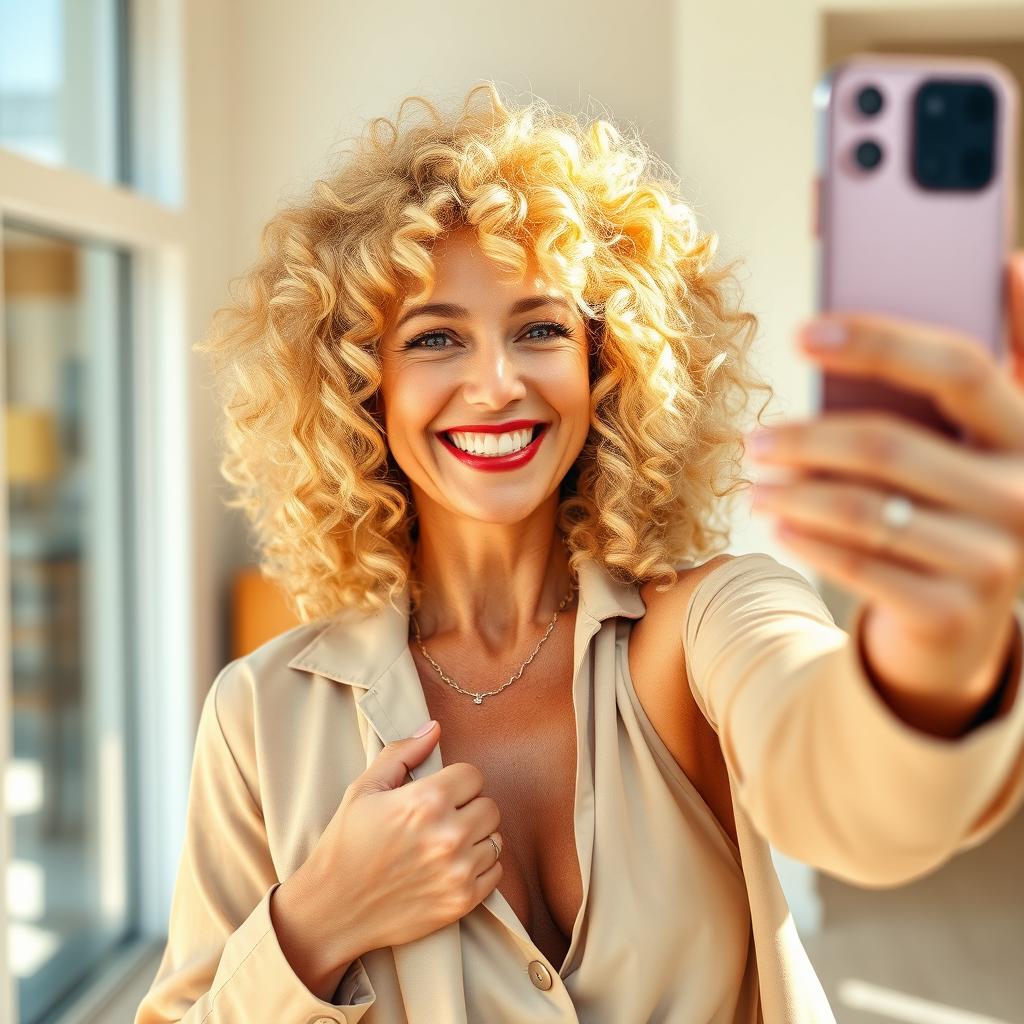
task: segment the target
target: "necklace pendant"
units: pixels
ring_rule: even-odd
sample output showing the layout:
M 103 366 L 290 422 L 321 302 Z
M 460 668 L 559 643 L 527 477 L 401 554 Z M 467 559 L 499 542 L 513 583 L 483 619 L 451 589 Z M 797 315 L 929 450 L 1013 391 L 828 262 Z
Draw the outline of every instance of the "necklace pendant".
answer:
M 478 694 L 474 694 L 474 703 L 480 705 L 478 704 L 482 704 L 483 698 L 482 694 L 476 693 Z

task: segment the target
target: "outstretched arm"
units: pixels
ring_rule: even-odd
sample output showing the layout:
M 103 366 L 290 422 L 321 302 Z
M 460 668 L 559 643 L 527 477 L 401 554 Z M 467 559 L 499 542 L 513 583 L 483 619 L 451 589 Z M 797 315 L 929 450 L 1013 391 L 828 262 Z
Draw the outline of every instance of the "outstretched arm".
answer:
M 906 722 L 887 705 L 873 685 L 855 637 L 838 627 L 819 594 L 801 574 L 764 553 L 743 554 L 718 567 L 695 589 L 684 616 L 683 637 L 689 685 L 701 711 L 715 729 L 740 802 L 761 834 L 781 851 L 859 886 L 874 887 L 897 885 L 930 872 L 960 850 L 978 844 L 998 829 L 1024 800 L 1024 697 L 1021 693 L 1021 636 L 1013 648 L 1013 684 L 1005 693 L 999 715 L 955 739 L 934 736 Z M 1017 602 L 1014 615 L 1018 634 L 1024 631 L 1024 603 Z

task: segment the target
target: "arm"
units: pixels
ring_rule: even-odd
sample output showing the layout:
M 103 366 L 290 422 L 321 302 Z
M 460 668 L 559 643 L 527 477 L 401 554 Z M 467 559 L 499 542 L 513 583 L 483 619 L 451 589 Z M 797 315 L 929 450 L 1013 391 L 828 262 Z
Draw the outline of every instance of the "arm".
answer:
M 962 699 L 951 705 L 905 690 L 887 672 L 884 664 L 869 655 L 866 632 L 870 606 L 862 602 L 856 608 L 849 632 L 859 645 L 859 656 L 871 685 L 886 705 L 907 724 L 935 736 L 947 738 L 958 738 L 985 722 L 1004 714 L 1013 701 L 1019 680 L 1022 639 L 1020 627 L 1015 618 L 1008 623 L 1007 640 L 993 654 L 992 662 L 999 668 L 991 669 L 987 666 L 978 679 L 965 687 L 965 693 L 981 695 Z
M 287 886 L 279 880 L 270 855 L 265 827 L 257 800 L 242 775 L 221 726 L 233 720 L 229 709 L 248 699 L 245 662 L 236 660 L 222 670 L 207 694 L 200 718 L 191 775 L 184 844 L 172 899 L 167 942 L 157 973 L 137 1012 L 134 1024 L 275 1024 L 287 1020 L 338 1019 L 340 1007 L 348 1024 L 358 1022 L 376 999 L 362 963 L 341 950 L 329 952 L 328 938 L 317 930 L 317 915 L 298 882 Z
M 317 920 L 315 905 L 308 902 L 308 892 L 305 898 L 289 887 L 295 877 L 275 888 L 270 901 L 270 914 L 273 928 L 283 953 L 296 975 L 309 990 L 321 1000 L 331 1002 L 341 980 L 353 963 L 353 959 L 342 959 L 329 953 L 329 947 L 317 936 L 314 925 Z
M 707 576 L 691 597 L 682 625 L 688 677 L 696 703 L 717 732 L 738 801 L 760 833 L 780 851 L 865 888 L 896 885 L 930 872 L 960 850 L 980 843 L 1003 824 L 1024 800 L 1024 698 L 1020 693 L 1021 658 L 1015 657 L 1015 678 L 998 716 L 955 739 L 940 738 L 915 728 L 893 712 L 873 686 L 854 638 L 838 627 L 821 598 L 803 575 L 762 553 L 738 556 Z M 1024 604 L 1017 603 L 1017 627 L 1024 630 Z

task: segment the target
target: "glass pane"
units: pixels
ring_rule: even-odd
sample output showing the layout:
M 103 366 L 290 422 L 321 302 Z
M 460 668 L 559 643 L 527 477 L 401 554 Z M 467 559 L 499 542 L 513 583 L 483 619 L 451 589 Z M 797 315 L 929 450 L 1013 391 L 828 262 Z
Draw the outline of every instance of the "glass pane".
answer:
M 134 913 L 129 904 L 128 806 L 125 769 L 128 711 L 124 585 L 127 544 L 125 503 L 127 347 L 124 343 L 127 255 L 108 246 L 78 242 L 6 223 L 3 236 L 4 278 L 5 467 L 9 523 L 8 545 L 11 615 L 11 758 L 4 786 L 13 852 L 7 875 L 11 969 L 17 985 L 20 1024 L 41 1022 L 126 935 Z
M 42 162 L 76 168 L 109 182 L 126 181 L 120 152 L 121 56 L 122 13 L 120 0 L 0 0 L 0 145 Z

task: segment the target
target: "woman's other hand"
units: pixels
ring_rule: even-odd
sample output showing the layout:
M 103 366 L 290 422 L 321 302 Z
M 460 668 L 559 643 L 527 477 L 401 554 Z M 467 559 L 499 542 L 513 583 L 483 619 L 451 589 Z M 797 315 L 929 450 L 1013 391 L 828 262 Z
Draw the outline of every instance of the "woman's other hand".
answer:
M 1013 351 L 1011 368 L 1002 369 L 980 343 L 951 329 L 868 313 L 825 315 L 804 326 L 798 334 L 800 350 L 827 371 L 868 376 L 931 396 L 946 417 L 967 427 L 974 440 L 967 446 L 901 417 L 876 411 L 838 412 L 756 433 L 752 455 L 788 474 L 780 483 L 754 485 L 754 508 L 779 516 L 779 540 L 842 587 L 858 594 L 867 603 L 863 640 L 868 663 L 890 693 L 932 709 L 934 721 L 955 727 L 986 701 L 1008 661 L 1016 627 L 1012 609 L 1024 579 L 1024 254 L 1018 252 L 1009 263 L 1007 288 Z M 914 504 L 909 523 L 899 530 L 887 529 L 880 512 L 889 496 L 906 496 Z M 825 325 L 834 344 L 814 345 L 814 328 Z
M 366 771 L 350 783 L 338 808 L 310 856 L 297 873 L 302 890 L 316 901 L 319 920 L 335 922 L 335 960 L 348 963 L 369 950 L 408 943 L 465 916 L 495 889 L 504 873 L 489 836 L 501 847 L 499 808 L 493 799 L 481 794 L 485 777 L 470 763 L 453 763 L 430 775 L 405 783 L 409 768 L 419 765 L 439 742 L 441 727 L 437 722 L 421 737 L 412 736 L 386 745 Z

